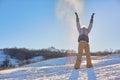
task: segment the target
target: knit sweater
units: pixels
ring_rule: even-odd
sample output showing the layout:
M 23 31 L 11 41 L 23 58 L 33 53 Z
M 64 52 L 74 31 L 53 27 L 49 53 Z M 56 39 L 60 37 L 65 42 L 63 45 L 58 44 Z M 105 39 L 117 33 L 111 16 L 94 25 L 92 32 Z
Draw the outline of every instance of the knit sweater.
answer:
M 88 28 L 83 27 L 82 29 L 79 22 L 79 18 L 76 18 L 76 23 L 77 29 L 79 33 L 78 42 L 82 41 L 81 40 L 89 42 L 89 38 L 88 35 L 90 33 L 93 23 L 93 18 L 91 18 Z

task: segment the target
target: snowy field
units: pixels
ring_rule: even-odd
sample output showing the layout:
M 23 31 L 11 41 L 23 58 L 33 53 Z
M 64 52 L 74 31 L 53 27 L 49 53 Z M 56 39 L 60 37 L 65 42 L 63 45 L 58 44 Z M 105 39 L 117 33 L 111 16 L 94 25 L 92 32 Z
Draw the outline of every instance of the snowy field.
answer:
M 92 60 L 93 64 L 93 68 L 86 68 L 86 64 L 85 57 L 83 57 L 83 61 L 81 67 L 82 68 L 78 70 L 74 70 L 73 68 L 76 58 L 77 57 L 59 58 L 53 59 L 39 62 L 32 64 L 31 64 L 21 67 L 13 69 L 4 70 L 0 71 L 0 80 L 120 80 L 120 54 L 112 54 L 114 55 L 109 55 L 101 58 L 99 57 L 94 57 L 93 55 Z
M 24 63 L 28 61 L 32 63 L 32 62 L 36 62 L 40 61 L 44 59 L 42 56 L 33 57 L 33 58 L 27 60 L 21 61 L 17 59 L 12 58 L 8 55 L 5 54 L 4 51 L 1 50 L 0 53 L 0 65 L 2 65 L 6 58 L 6 56 L 9 61 L 9 64 L 13 66 L 18 67 L 20 63 Z

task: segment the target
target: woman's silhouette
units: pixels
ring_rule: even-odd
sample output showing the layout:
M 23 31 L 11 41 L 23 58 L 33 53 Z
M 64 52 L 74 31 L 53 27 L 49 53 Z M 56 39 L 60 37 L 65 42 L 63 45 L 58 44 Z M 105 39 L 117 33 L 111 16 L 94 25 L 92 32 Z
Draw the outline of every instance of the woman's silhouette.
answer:
M 90 53 L 89 44 L 89 39 L 88 35 L 90 32 L 93 25 L 93 21 L 94 15 L 95 14 L 94 12 L 91 16 L 90 22 L 88 28 L 82 27 L 81 26 L 79 20 L 78 14 L 75 12 L 76 18 L 76 23 L 77 29 L 79 33 L 78 42 L 79 42 L 78 49 L 78 53 L 76 62 L 74 66 L 75 69 L 79 69 L 80 67 L 81 61 L 83 50 L 85 50 L 86 57 L 87 61 L 86 59 L 87 63 L 86 67 L 88 68 L 92 67 L 91 57 Z

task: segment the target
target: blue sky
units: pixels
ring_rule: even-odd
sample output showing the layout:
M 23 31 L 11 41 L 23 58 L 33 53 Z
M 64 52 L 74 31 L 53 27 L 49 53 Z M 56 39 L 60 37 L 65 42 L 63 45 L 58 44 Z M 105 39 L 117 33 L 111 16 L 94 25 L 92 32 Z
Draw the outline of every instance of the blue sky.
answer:
M 0 48 L 4 48 L 9 47 L 9 48 L 14 47 L 22 48 L 23 47 L 31 49 L 36 49 L 47 48 L 51 46 L 55 46 L 56 48 L 63 49 L 72 49 L 77 50 L 77 46 L 76 43 L 73 47 L 71 46 L 70 45 L 69 38 L 67 38 L 70 32 L 64 21 L 62 22 L 57 19 L 55 12 L 57 0 L 0 0 Z M 94 21 L 94 25 L 92 30 L 89 36 L 90 36 L 90 43 L 91 51 L 100 51 L 108 49 L 119 49 L 120 47 L 120 38 L 119 34 L 120 30 L 120 21 L 119 23 L 120 15 L 120 1 L 118 0 L 85 0 L 84 3 L 84 13 L 81 19 L 84 21 L 86 25 L 88 25 L 90 18 L 91 13 L 94 12 L 96 13 Z

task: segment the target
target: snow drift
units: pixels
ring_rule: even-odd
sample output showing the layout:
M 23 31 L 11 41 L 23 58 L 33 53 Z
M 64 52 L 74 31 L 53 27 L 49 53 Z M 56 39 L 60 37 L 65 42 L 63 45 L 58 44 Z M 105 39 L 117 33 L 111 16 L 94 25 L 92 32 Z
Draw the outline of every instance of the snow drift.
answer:
M 85 60 L 84 58 L 81 66 L 81 69 L 77 70 L 75 70 L 73 69 L 74 63 L 76 59 L 76 57 L 67 57 L 55 59 L 48 60 L 39 62 L 32 64 L 17 68 L 13 69 L 11 69 L 0 71 L 0 80 L 8 80 L 6 79 L 13 80 L 120 80 L 120 54 L 112 54 L 114 55 L 109 55 L 102 58 L 96 57 L 97 58 L 93 57 L 95 59 L 91 60 L 95 63 L 92 64 L 94 65 L 93 68 L 86 68 L 85 66 L 86 62 L 84 60 Z M 72 58 L 72 62 L 71 60 Z

